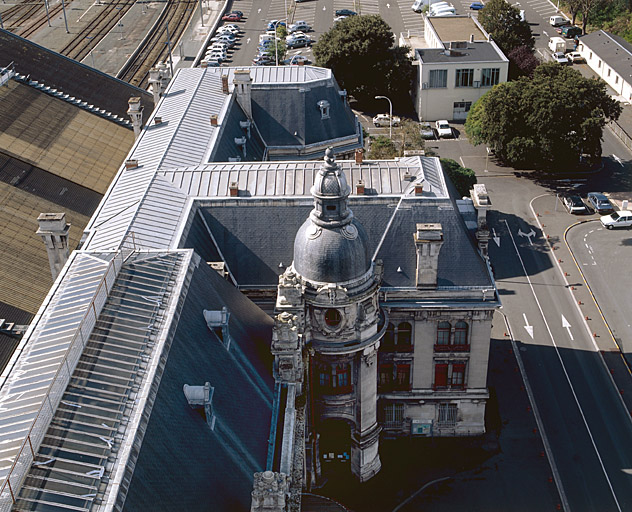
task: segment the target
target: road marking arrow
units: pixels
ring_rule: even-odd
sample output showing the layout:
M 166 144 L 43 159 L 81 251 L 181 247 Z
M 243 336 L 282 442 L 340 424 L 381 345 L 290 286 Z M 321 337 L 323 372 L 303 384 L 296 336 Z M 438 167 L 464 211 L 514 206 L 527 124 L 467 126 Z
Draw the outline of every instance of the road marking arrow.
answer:
M 526 314 L 523 313 L 524 321 L 525 321 L 525 325 L 524 327 L 525 329 L 532 339 L 534 338 L 533 332 L 534 334 L 533 326 L 529 325 L 526 315 Z
M 571 325 L 563 315 L 562 316 L 562 327 L 567 329 L 567 331 L 571 340 L 574 340 L 573 336 L 570 330 Z
M 535 236 L 536 233 L 535 232 L 532 228 L 529 233 L 525 233 L 520 230 L 522 229 L 519 229 L 518 235 L 523 237 L 527 237 L 528 241 L 529 241 L 530 245 L 534 245 L 533 244 L 531 240 L 531 237 Z
M 388 3 L 387 2 L 386 7 L 390 9 L 390 4 Z
M 246 43 L 249 44 L 251 40 L 250 36 L 248 39 L 247 37 Z
M 257 12 L 260 13 L 262 9 L 260 7 Z
M 501 240 L 499 236 L 497 236 L 497 235 L 494 228 L 492 228 L 493 238 L 494 242 L 496 243 L 499 248 L 500 246 L 500 244 Z

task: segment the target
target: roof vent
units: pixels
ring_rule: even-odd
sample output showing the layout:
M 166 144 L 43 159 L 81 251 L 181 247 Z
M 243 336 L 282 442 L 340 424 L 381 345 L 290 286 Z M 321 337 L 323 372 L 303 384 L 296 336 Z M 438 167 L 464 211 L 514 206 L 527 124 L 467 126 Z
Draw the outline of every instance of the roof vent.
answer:
M 162 124 L 162 117 L 157 116 L 155 117 L 154 118 L 154 123 L 155 125 L 159 125 Z
M 222 87 L 222 92 L 225 94 L 229 94 L 229 87 L 228 76 L 227 74 L 223 74 L 221 77 Z
M 344 100 L 347 96 L 347 91 L 345 90 L 341 90 L 339 91 L 338 92 L 339 96 Z
M 192 409 L 201 411 L 205 420 L 211 429 L 214 430 L 216 418 L 212 409 L 212 400 L 214 392 L 214 388 L 207 381 L 204 386 L 191 386 L 184 383 L 183 391 L 189 405 Z
M 474 43 L 474 34 L 471 34 L 470 37 L 470 43 Z
M 208 327 L 217 337 L 220 340 L 227 350 L 229 350 L 231 338 L 229 332 L 229 323 L 230 313 L 225 306 L 220 310 L 203 310 L 203 315 Z
M 128 169 L 133 169 L 138 167 L 138 160 L 136 159 L 129 159 L 125 161 L 125 168 Z

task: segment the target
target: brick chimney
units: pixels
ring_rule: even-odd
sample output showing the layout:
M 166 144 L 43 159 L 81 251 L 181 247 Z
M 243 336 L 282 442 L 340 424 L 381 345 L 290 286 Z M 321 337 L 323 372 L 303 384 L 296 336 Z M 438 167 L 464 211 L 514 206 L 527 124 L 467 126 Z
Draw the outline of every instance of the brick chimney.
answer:
M 356 185 L 356 191 L 357 195 L 364 195 L 365 193 L 365 185 L 363 181 L 364 180 L 359 180 Z
M 225 94 L 229 94 L 228 79 L 228 75 L 226 74 L 222 74 L 221 77 L 222 88 L 222 92 Z
M 39 228 L 36 233 L 41 236 L 46 246 L 52 277 L 54 281 L 69 257 L 68 241 L 68 235 L 71 225 L 65 222 L 65 213 L 41 213 L 38 217 Z
M 218 116 L 217 114 L 213 114 L 210 116 L 210 120 L 211 126 L 218 126 Z
M 252 81 L 249 70 L 245 69 L 239 69 L 234 71 L 234 84 L 236 92 L 236 97 L 239 104 L 248 118 L 248 119 L 252 119 L 252 114 L 251 91 Z
M 443 242 L 442 226 L 438 223 L 417 223 L 414 235 L 414 241 L 416 248 L 417 257 L 416 280 L 416 286 L 419 288 L 436 288 L 437 284 L 437 276 L 439 255 Z
M 355 155 L 354 153 L 355 159 L 355 163 L 360 164 L 363 162 L 363 149 L 361 148 L 359 148 L 355 150 Z
M 231 182 L 229 186 L 229 191 L 230 197 L 237 197 L 239 192 L 238 183 L 236 182 Z

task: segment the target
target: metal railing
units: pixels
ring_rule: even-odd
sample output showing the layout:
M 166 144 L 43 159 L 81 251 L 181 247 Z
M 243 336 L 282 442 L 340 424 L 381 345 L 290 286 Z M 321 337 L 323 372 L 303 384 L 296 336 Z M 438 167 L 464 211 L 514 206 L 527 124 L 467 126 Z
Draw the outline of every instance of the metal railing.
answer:
M 610 121 L 608 124 L 609 127 L 613 132 L 623 143 L 628 149 L 632 150 L 632 139 L 622 127 L 615 121 Z
M 118 251 L 110 262 L 78 327 L 66 353 L 46 393 L 46 397 L 35 417 L 27 435 L 20 449 L 10 470 L 0 488 L 0 512 L 9 512 L 14 504 L 20 487 L 30 468 L 40 444 L 44 437 L 76 365 L 83 352 L 89 336 L 107 299 L 112 285 L 122 266 L 133 252 L 128 251 L 126 256 L 123 251 Z

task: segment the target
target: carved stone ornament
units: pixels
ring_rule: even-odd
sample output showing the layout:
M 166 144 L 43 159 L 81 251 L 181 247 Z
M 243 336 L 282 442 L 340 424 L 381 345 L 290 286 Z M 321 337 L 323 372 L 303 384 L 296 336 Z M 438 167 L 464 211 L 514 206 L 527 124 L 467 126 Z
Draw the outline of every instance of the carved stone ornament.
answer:
M 347 289 L 332 283 L 322 286 L 317 289 L 317 300 L 322 303 L 329 302 L 327 303 L 332 304 L 348 301 Z

